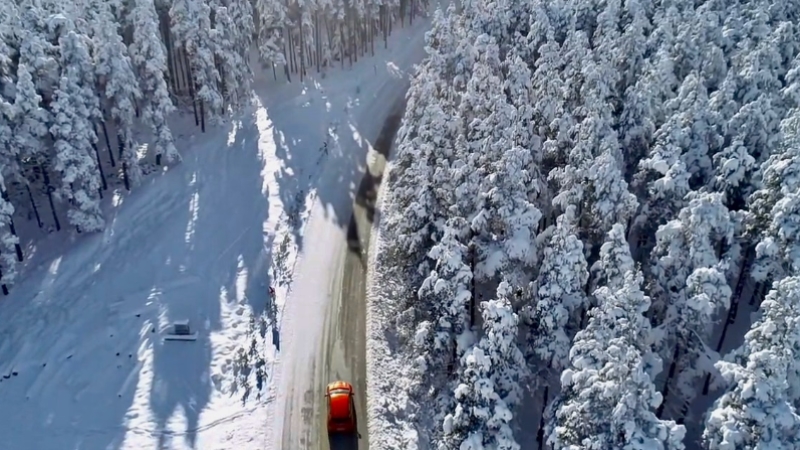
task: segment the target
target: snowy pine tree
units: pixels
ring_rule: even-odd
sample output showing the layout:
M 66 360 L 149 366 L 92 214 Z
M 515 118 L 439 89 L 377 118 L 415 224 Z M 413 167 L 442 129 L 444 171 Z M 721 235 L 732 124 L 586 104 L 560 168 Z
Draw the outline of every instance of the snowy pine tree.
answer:
M 111 114 L 122 148 L 120 158 L 123 164 L 124 176 L 133 185 L 140 183 L 141 175 L 133 133 L 133 124 L 135 117 L 135 104 L 141 97 L 138 81 L 134 72 L 131 61 L 109 4 L 103 0 L 93 0 L 90 5 L 94 30 L 93 40 L 95 73 L 100 90 L 104 95 L 105 99 L 102 103 Z
M 615 224 L 609 232 L 606 240 L 600 248 L 600 258 L 592 265 L 591 270 L 594 279 L 592 284 L 594 288 L 601 286 L 605 286 L 613 291 L 621 287 L 624 281 L 625 274 L 636 269 L 635 264 L 631 256 L 630 247 L 626 238 L 625 227 L 621 224 Z
M 570 365 L 561 375 L 561 392 L 551 407 L 551 420 L 546 430 L 547 441 L 553 450 L 569 450 L 577 448 L 608 449 L 683 449 L 684 427 L 656 417 L 654 410 L 663 400 L 652 380 L 653 364 L 659 361 L 650 348 L 650 326 L 643 314 L 649 308 L 649 298 L 640 291 L 641 275 L 628 271 L 622 286 L 615 291 L 603 286 L 594 293 L 598 306 L 591 311 L 588 326 L 576 335 L 569 357 Z
M 795 354 L 800 345 L 800 277 L 788 277 L 777 283 L 762 304 L 763 314 L 746 335 L 744 344 L 725 360 L 715 364 L 731 386 L 715 403 L 708 416 L 703 437 L 709 450 L 724 450 L 736 448 L 788 450 L 796 448 L 800 438 L 800 416 L 796 410 L 787 379 L 791 371 L 800 366 L 800 355 Z
M 17 67 L 17 75 L 16 92 L 14 106 L 16 113 L 12 123 L 13 133 L 11 145 L 15 146 L 17 154 L 20 158 L 39 163 L 46 158 L 43 140 L 48 134 L 52 116 L 42 105 L 42 99 L 35 87 L 32 75 L 25 63 L 19 63 Z M 23 178 L 18 174 L 14 174 L 16 178 Z
M 250 82 L 250 74 L 249 67 L 244 58 L 240 46 L 244 45 L 240 40 L 240 31 L 230 15 L 228 8 L 220 6 L 215 9 L 215 23 L 212 33 L 214 44 L 214 53 L 221 63 L 220 72 L 226 102 L 235 107 L 241 106 L 244 100 L 248 98 L 248 94 Z
M 234 104 L 240 105 L 245 104 L 249 99 L 253 74 L 249 56 L 249 52 L 252 47 L 253 39 L 255 35 L 255 28 L 253 16 L 253 8 L 250 0 L 230 0 L 228 7 L 228 13 L 230 20 L 234 27 L 235 31 L 233 39 L 235 48 L 234 53 L 238 56 L 232 59 L 239 62 L 237 84 L 240 101 Z
M 60 173 L 62 186 L 60 192 L 63 197 L 70 200 L 71 205 L 68 214 L 69 222 L 83 232 L 93 232 L 102 230 L 105 225 L 99 203 L 100 178 L 93 147 L 97 140 L 92 124 L 98 113 L 98 100 L 95 94 L 95 82 L 91 59 L 85 37 L 69 30 L 59 41 L 62 56 L 61 65 L 64 69 L 52 106 L 54 121 L 49 130 L 54 140 L 55 156 L 55 170 Z
M 444 234 L 440 242 L 431 249 L 428 255 L 435 263 L 435 268 L 423 282 L 418 295 L 421 301 L 428 304 L 436 321 L 436 332 L 433 349 L 460 356 L 468 349 L 463 345 L 470 340 L 465 338 L 464 334 L 469 332 L 469 311 L 467 306 L 471 297 L 470 286 L 473 274 L 465 261 L 467 254 L 467 248 L 459 239 L 452 226 L 446 226 Z
M 167 70 L 167 58 L 163 44 L 160 39 L 158 18 L 153 0 L 135 0 L 129 18 L 133 28 L 133 40 L 130 46 L 130 56 L 138 77 L 143 100 L 142 109 L 143 120 L 150 125 L 154 136 L 153 144 L 156 156 L 165 155 L 167 162 L 179 160 L 180 156 L 175 148 L 171 131 L 167 122 L 167 117 L 175 108 L 170 97 L 165 77 Z
M 751 233 L 761 238 L 756 248 L 758 259 L 753 275 L 759 280 L 765 280 L 768 276 L 777 279 L 800 272 L 800 109 L 796 109 L 784 120 L 782 125 L 784 140 L 777 150 L 762 165 L 762 187 L 751 196 L 750 219 Z
M 211 8 L 205 0 L 174 0 L 169 12 L 173 32 L 176 39 L 176 46 L 185 50 L 191 70 L 192 80 L 196 87 L 196 96 L 200 103 L 201 111 L 206 111 L 213 115 L 220 114 L 224 105 L 223 98 L 218 89 L 220 75 L 215 64 L 214 51 L 214 38 L 211 23 Z
M 256 0 L 255 9 L 259 18 L 257 44 L 262 62 L 273 65 L 286 65 L 286 58 L 284 54 L 284 28 L 287 24 L 286 15 L 286 7 L 284 2 L 279 0 Z
M 519 318 L 512 307 L 511 300 L 513 293 L 510 283 L 504 280 L 498 285 L 495 299 L 484 302 L 480 305 L 482 312 L 484 335 L 479 344 L 485 349 L 492 364 L 492 377 L 499 396 L 512 408 L 518 406 L 522 399 L 522 383 L 525 377 L 525 359 L 517 344 Z
M 728 308 L 732 293 L 726 279 L 727 263 L 716 256 L 720 242 L 730 242 L 734 234 L 729 212 L 722 202 L 722 193 L 689 195 L 689 205 L 682 209 L 677 218 L 660 227 L 657 233 L 652 272 L 654 280 L 649 286 L 654 299 L 653 314 L 663 336 L 658 347 L 664 357 L 671 360 L 672 368 L 669 372 L 678 374 L 677 381 L 667 377 L 666 386 L 676 385 L 678 397 L 688 402 L 697 394 L 696 378 L 702 375 L 710 358 L 705 340 L 709 338 L 711 331 L 708 324 L 712 322 L 716 314 Z
M 537 302 L 532 313 L 533 325 L 528 340 L 534 352 L 552 369 L 561 370 L 567 359 L 574 327 L 579 311 L 588 305 L 584 289 L 588 279 L 587 263 L 583 251 L 583 245 L 576 235 L 576 226 L 575 208 L 571 205 L 565 213 L 558 217 L 557 223 L 549 233 L 548 244 L 545 248 L 540 269 L 536 295 Z
M 0 283 L 7 288 L 14 284 L 17 274 L 17 268 L 16 247 L 19 243 L 19 239 L 12 231 L 13 223 L 14 207 L 8 200 L 5 178 L 5 173 L 10 173 L 18 176 L 18 165 L 19 149 L 13 144 L 12 125 L 18 118 L 20 111 L 0 98 Z
M 455 391 L 456 404 L 455 411 L 445 417 L 444 429 L 445 435 L 443 449 L 477 449 L 519 450 L 520 446 L 515 440 L 511 427 L 512 411 L 521 401 L 521 391 L 522 371 L 525 365 L 524 358 L 516 343 L 518 317 L 512 310 L 509 298 L 512 288 L 504 281 L 498 286 L 497 299 L 483 302 L 481 306 L 484 323 L 484 337 L 463 356 L 459 371 L 459 383 Z

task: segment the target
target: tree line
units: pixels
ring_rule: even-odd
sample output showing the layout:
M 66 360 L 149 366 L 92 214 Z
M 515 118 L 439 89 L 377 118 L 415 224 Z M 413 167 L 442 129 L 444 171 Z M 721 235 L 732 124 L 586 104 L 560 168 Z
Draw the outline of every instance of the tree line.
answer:
M 800 106 L 798 92 L 800 26 L 797 6 L 772 0 L 675 2 L 648 0 L 477 1 L 437 11 L 428 40 L 428 55 L 412 82 L 386 197 L 386 261 L 405 269 L 399 276 L 417 292 L 408 306 L 417 328 L 408 350 L 425 358 L 416 376 L 418 400 L 438 392 L 432 416 L 439 427 L 421 432 L 445 449 L 519 449 L 514 430 L 535 425 L 515 422 L 515 413 L 539 417 L 539 448 L 685 448 L 688 423 L 702 422 L 698 437 L 707 449 L 756 448 L 769 442 L 777 448 L 794 448 L 800 437 L 800 356 L 795 355 L 800 317 L 800 201 Z M 747 306 L 760 312 L 739 349 L 720 355 L 739 311 Z M 714 394 L 717 400 L 709 411 L 692 411 L 697 398 Z M 525 394 L 539 400 L 538 411 L 520 411 Z

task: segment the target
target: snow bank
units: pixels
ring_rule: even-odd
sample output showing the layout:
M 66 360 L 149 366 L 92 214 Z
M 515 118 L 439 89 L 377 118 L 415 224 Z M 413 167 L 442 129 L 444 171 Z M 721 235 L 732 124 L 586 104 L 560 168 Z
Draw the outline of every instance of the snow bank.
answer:
M 385 261 L 377 256 L 382 254 L 385 245 L 383 239 L 385 232 L 383 222 L 377 220 L 373 227 L 370 245 L 367 279 L 367 373 L 368 401 L 368 423 L 371 446 L 381 449 L 401 449 L 415 450 L 420 448 L 414 422 L 415 416 L 413 412 L 415 408 L 408 396 L 414 377 L 409 373 L 413 364 L 410 355 L 405 355 L 387 339 L 387 333 L 398 326 L 397 320 L 412 295 L 409 289 L 403 286 L 393 270 L 385 265 Z M 386 190 L 384 184 L 380 189 L 377 210 L 383 211 Z M 391 159 L 385 168 L 383 179 L 388 180 L 392 165 Z

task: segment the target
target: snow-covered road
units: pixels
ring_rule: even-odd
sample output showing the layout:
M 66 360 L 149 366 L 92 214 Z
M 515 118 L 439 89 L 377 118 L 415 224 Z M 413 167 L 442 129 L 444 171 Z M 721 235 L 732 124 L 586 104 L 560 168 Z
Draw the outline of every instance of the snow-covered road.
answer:
M 375 185 L 399 124 L 410 68 L 422 58 L 426 22 L 420 22 L 408 30 L 401 30 L 390 44 L 391 59 L 380 60 L 375 66 L 390 70 L 391 76 L 378 76 L 359 87 L 361 105 L 351 113 L 348 123 L 340 125 L 338 150 L 352 155 L 341 160 L 358 167 L 326 167 L 322 182 L 333 190 L 352 193 L 333 205 L 314 203 L 304 233 L 304 241 L 315 243 L 300 254 L 293 288 L 288 300 L 281 329 L 292 330 L 292 335 L 282 334 L 284 349 L 290 360 L 283 364 L 275 386 L 277 401 L 272 412 L 275 440 L 272 448 L 295 449 L 368 449 L 366 401 L 365 297 L 366 250 L 374 212 Z M 337 379 L 351 381 L 356 389 L 360 439 L 329 438 L 325 428 L 324 385 Z M 333 221 L 326 217 L 331 207 L 347 222 Z M 354 174 L 349 178 L 342 178 L 343 173 Z

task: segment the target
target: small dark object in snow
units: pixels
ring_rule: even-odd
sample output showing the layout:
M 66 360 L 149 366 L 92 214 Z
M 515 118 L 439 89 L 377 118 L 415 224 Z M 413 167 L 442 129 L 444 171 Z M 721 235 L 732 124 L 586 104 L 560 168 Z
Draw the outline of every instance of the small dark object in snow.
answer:
M 129 358 L 132 358 L 132 354 L 129 354 Z
M 274 288 L 270 286 L 269 289 L 269 294 L 272 298 L 273 297 L 275 296 L 275 292 Z
M 17 371 L 13 371 L 12 374 L 12 376 L 18 376 L 18 372 Z
M 141 317 L 141 314 L 136 314 L 136 317 L 139 318 Z
M 117 351 L 116 356 L 120 356 L 120 353 L 118 352 Z
M 181 320 L 173 322 L 171 329 L 165 337 L 164 335 L 164 339 L 169 340 L 177 340 L 192 341 L 197 339 L 197 333 L 191 331 L 188 320 Z
M 66 359 L 68 360 L 72 358 L 73 355 L 71 354 L 69 355 L 68 355 Z
M 42 367 L 46 367 L 46 363 L 44 363 L 43 362 Z
M 151 331 L 151 333 L 155 333 L 155 328 L 152 328 Z

